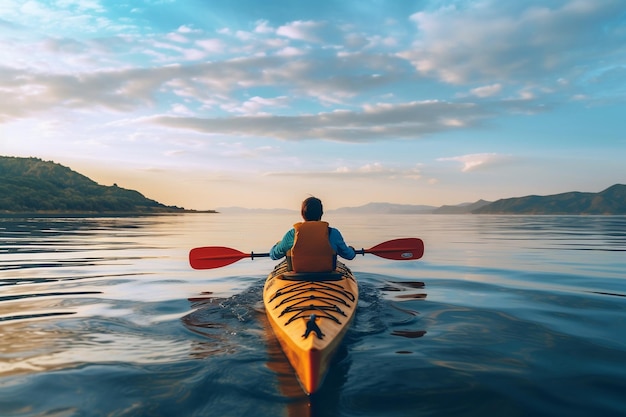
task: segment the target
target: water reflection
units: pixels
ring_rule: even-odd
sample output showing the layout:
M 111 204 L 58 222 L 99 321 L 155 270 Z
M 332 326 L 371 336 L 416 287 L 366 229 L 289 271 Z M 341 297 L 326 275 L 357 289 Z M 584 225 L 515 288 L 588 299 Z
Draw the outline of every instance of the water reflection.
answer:
M 270 326 L 260 300 L 262 287 L 257 285 L 228 298 L 213 297 L 212 293 L 203 293 L 198 296 L 189 298 L 193 311 L 181 318 L 185 327 L 203 338 L 192 340 L 190 354 L 194 359 L 204 359 L 218 355 L 231 354 L 254 349 L 250 344 L 257 344 L 257 337 L 247 338 L 242 334 L 261 334 L 264 347 L 266 366 L 272 373 L 280 400 L 285 406 L 287 415 L 295 417 L 335 415 L 333 410 L 337 410 L 341 387 L 345 383 L 350 363 L 347 347 L 342 345 L 333 359 L 333 363 L 320 390 L 308 397 L 303 390 L 290 363 L 284 354 Z
M 264 337 L 267 347 L 267 367 L 274 373 L 278 390 L 286 403 L 287 413 L 288 417 L 303 417 L 312 416 L 312 409 L 310 399 L 304 392 L 299 383 L 292 367 L 284 354 L 278 341 L 274 335 L 264 310 L 257 315 L 264 330 Z
M 141 305 L 110 299 L 118 297 L 114 289 L 128 283 L 140 286 L 141 277 L 154 273 L 137 266 L 143 262 L 148 262 L 162 246 L 161 238 L 169 235 L 155 230 L 162 223 L 167 224 L 167 217 L 145 217 L 61 218 L 0 216 L 0 329 L 1 345 L 0 375 L 5 376 L 36 372 L 43 373 L 82 366 L 86 364 L 126 361 L 136 363 L 162 362 L 188 348 L 188 343 L 160 337 L 148 331 L 138 331 L 131 315 L 129 321 L 119 318 L 135 312 Z M 126 295 L 133 292 L 132 286 L 126 285 Z
M 25 218 L 0 216 L 0 254 L 11 254 L 9 267 L 24 265 L 43 268 L 69 265 L 73 262 L 83 262 L 74 266 L 89 265 L 106 260 L 107 255 L 101 256 L 72 258 L 70 254 L 98 251 L 122 251 L 132 247 L 136 249 L 149 249 L 158 247 L 147 243 L 151 241 L 157 242 L 170 234 L 167 225 L 172 217 L 164 216 L 129 217 L 85 217 L 51 218 L 41 217 Z M 0 271 L 7 266 L 4 262 L 0 262 Z M 128 259 L 137 259 L 133 255 Z
M 545 248 L 549 247 L 566 250 L 591 250 L 626 251 L 626 216 L 485 216 L 478 216 L 478 220 L 482 220 L 480 230 L 485 238 L 499 240 L 526 240 Z
M 276 379 L 277 386 L 283 398 L 289 416 L 298 417 L 310 416 L 312 412 L 309 398 L 303 391 L 290 364 L 284 355 L 278 342 L 274 336 L 262 306 L 255 310 L 250 306 L 258 304 L 261 293 L 261 287 L 254 287 L 240 294 L 236 294 L 228 298 L 213 297 L 211 293 L 204 292 L 198 296 L 189 298 L 193 311 L 181 318 L 185 327 L 203 339 L 193 339 L 190 354 L 194 359 L 205 359 L 216 355 L 233 354 L 246 349 L 245 340 L 237 336 L 243 332 L 250 332 L 260 326 L 267 354 L 266 365 Z M 243 309 L 247 311 L 242 314 Z

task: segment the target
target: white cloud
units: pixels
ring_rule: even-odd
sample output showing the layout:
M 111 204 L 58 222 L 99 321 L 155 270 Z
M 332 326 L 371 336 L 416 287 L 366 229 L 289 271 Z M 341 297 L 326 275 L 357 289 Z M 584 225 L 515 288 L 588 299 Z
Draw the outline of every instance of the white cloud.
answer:
M 498 94 L 502 89 L 502 85 L 500 84 L 491 84 L 493 85 L 484 86 L 475 88 L 471 90 L 471 94 L 478 97 L 483 98 L 492 96 Z
M 376 163 L 370 164 L 365 165 L 359 168 L 359 172 L 365 173 L 380 172 L 384 171 L 384 168 L 381 163 L 377 162 Z
M 196 44 L 204 50 L 213 53 L 218 53 L 224 51 L 225 46 L 222 40 L 216 39 L 202 39 L 196 41 Z
M 320 38 L 318 32 L 323 26 L 323 23 L 312 21 L 296 21 L 279 27 L 276 32 L 279 35 L 287 37 L 291 39 L 310 42 L 319 42 Z
M 168 34 L 167 33 L 166 38 L 168 40 L 179 43 L 186 43 L 188 42 L 188 38 L 177 32 L 172 32 Z
M 265 34 L 274 33 L 275 29 L 271 27 L 267 21 L 263 20 L 259 21 L 258 21 L 254 31 L 256 33 Z
M 523 100 L 531 100 L 535 98 L 537 96 L 531 90 L 527 89 L 522 89 L 524 90 L 519 91 L 519 98 Z
M 433 12 L 418 12 L 410 17 L 419 29 L 419 36 L 411 47 L 398 55 L 410 61 L 419 72 L 435 76 L 444 82 L 456 84 L 479 80 L 532 79 L 575 70 L 573 66 L 580 59 L 608 56 L 620 47 L 621 41 L 607 30 L 607 23 L 624 14 L 626 6 L 621 0 L 609 0 L 600 2 L 593 0 L 579 0 L 547 5 L 543 2 L 504 2 L 496 0 L 487 0 L 462 7 L 446 7 Z
M 186 25 L 182 25 L 176 30 L 180 33 L 185 34 L 197 33 L 201 33 L 201 30 L 195 29 L 194 29 L 191 27 Z
M 247 115 L 263 114 L 265 111 L 269 111 L 271 108 L 282 107 L 286 106 L 289 97 L 283 96 L 272 98 L 266 98 L 255 96 L 242 103 L 236 102 L 226 103 L 222 105 L 223 109 L 229 112 L 246 114 Z
M 190 116 L 194 115 L 194 112 L 189 109 L 188 107 L 183 104 L 177 103 L 176 103 L 172 105 L 171 109 L 172 113 L 179 115 Z
M 333 169 L 327 169 L 323 168 L 314 170 L 276 171 L 263 174 L 267 176 L 295 177 L 300 178 L 319 178 L 342 179 L 364 179 L 371 180 L 380 179 L 384 180 L 389 179 L 405 179 L 413 181 L 422 179 L 419 168 L 404 168 L 388 167 L 379 162 L 375 162 L 356 167 L 340 166 Z
M 478 153 L 476 154 L 470 154 L 452 157 L 438 158 L 437 161 L 447 162 L 448 161 L 458 162 L 462 164 L 462 172 L 468 172 L 496 165 L 500 165 L 510 159 L 508 156 L 504 156 L 496 153 Z
M 294 47 L 286 47 L 276 52 L 276 56 L 288 57 L 292 57 L 304 55 L 305 53 L 302 49 Z

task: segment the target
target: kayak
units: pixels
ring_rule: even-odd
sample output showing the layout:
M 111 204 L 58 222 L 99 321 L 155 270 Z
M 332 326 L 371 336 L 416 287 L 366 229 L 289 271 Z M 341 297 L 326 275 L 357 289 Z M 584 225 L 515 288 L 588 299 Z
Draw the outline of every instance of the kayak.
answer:
M 263 295 L 264 305 L 270 326 L 283 351 L 291 364 L 305 392 L 311 394 L 318 390 L 328 369 L 331 360 L 347 331 L 349 325 L 354 317 L 358 300 L 358 287 L 352 272 L 343 264 L 338 261 L 336 271 L 325 273 L 290 273 L 284 260 L 269 275 L 264 286 Z M 222 267 L 246 258 L 270 257 L 270 253 L 245 253 L 236 249 L 220 246 L 207 246 L 190 249 L 189 260 L 192 269 L 209 269 Z M 418 238 L 400 238 L 384 242 L 367 249 L 355 250 L 356 254 L 372 254 L 386 259 L 407 261 L 420 259 L 424 253 L 424 242 Z
M 340 345 L 355 314 L 358 300 L 358 288 L 357 283 L 350 269 L 339 261 L 335 271 L 326 273 L 297 273 L 289 272 L 286 262 L 282 261 L 268 276 L 264 286 L 263 297 L 267 317 L 276 338 L 293 368 L 302 387 L 307 394 L 312 394 L 320 388 L 332 358 Z

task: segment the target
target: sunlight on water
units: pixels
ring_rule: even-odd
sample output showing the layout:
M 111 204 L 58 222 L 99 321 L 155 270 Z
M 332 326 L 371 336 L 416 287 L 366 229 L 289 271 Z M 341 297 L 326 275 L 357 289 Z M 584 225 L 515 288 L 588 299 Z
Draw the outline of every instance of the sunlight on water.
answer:
M 228 246 L 246 253 L 266 253 L 299 216 L 203 214 L 136 217 L 70 218 L 0 218 L 0 416 L 248 415 L 407 416 L 541 415 L 552 416 L 620 415 L 626 407 L 622 392 L 626 392 L 626 280 L 626 217 L 401 215 L 351 216 L 328 213 L 326 220 L 340 229 L 349 245 L 364 249 L 397 237 L 421 237 L 427 246 L 421 261 L 399 262 L 368 255 L 347 262 L 358 278 L 360 296 L 356 318 L 318 395 L 306 397 L 267 325 L 261 300 L 262 282 L 275 263 L 267 258 L 244 259 L 220 269 L 192 270 L 187 262 L 190 248 L 202 246 Z

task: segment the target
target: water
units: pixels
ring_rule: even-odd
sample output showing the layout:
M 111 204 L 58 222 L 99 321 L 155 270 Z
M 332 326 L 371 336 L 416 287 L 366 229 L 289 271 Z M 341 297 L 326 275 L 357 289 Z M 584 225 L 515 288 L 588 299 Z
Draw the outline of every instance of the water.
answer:
M 266 323 L 260 296 L 264 279 L 274 264 L 268 258 L 246 259 L 221 269 L 196 271 L 188 267 L 187 256 L 191 247 L 214 245 L 232 247 L 245 252 L 265 252 L 297 218 L 269 215 L 196 214 L 127 218 L 0 218 L 0 416 L 453 416 L 626 416 L 626 217 L 389 215 L 370 217 L 327 214 L 326 219 L 341 230 L 350 245 L 367 248 L 396 237 L 422 237 L 427 248 L 422 261 L 390 261 L 366 254 L 348 262 L 359 280 L 360 296 L 357 314 L 319 394 L 306 397 Z

